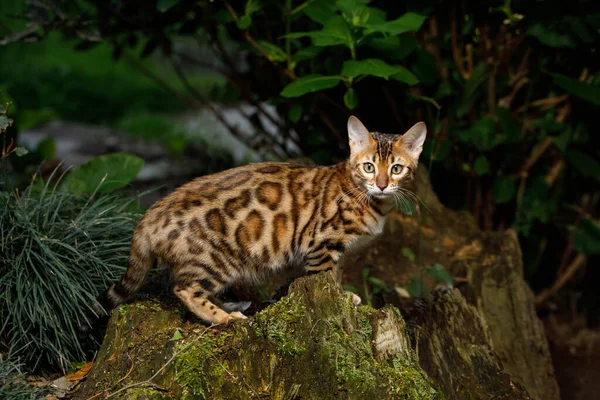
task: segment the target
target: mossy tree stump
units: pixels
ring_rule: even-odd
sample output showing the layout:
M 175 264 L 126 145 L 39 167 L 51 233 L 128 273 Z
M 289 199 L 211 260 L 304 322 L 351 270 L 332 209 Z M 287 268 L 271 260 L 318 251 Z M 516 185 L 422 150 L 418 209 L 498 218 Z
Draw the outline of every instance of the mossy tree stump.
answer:
M 131 399 L 149 398 L 218 399 L 363 399 L 440 399 L 444 396 L 425 378 L 406 337 L 404 322 L 397 309 L 389 305 L 377 311 L 367 306 L 354 307 L 351 299 L 336 284 L 330 272 L 298 279 L 291 285 L 288 295 L 246 321 L 237 321 L 228 327 L 208 328 L 200 324 L 182 319 L 181 310 L 164 308 L 158 302 L 142 301 L 123 306 L 112 315 L 104 342 L 92 370 L 75 395 L 75 399 L 86 399 L 92 396 Z

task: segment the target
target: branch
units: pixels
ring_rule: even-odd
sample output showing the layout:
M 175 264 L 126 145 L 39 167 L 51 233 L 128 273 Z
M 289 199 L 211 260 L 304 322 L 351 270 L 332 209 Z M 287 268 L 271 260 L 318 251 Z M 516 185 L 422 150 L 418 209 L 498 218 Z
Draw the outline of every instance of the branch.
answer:
M 564 273 L 560 275 L 552 285 L 552 286 L 544 290 L 537 295 L 535 299 L 535 303 L 538 307 L 544 303 L 551 295 L 555 293 L 562 288 L 581 266 L 586 262 L 587 258 L 585 255 L 580 253 L 575 258 L 569 265 L 566 269 Z
M 455 63 L 459 73 L 464 80 L 468 80 L 470 76 L 464 68 L 461 58 L 460 51 L 458 48 L 458 42 L 457 38 L 458 36 L 457 32 L 456 11 L 456 3 L 454 2 L 451 15 L 451 41 L 452 53 L 453 59 Z

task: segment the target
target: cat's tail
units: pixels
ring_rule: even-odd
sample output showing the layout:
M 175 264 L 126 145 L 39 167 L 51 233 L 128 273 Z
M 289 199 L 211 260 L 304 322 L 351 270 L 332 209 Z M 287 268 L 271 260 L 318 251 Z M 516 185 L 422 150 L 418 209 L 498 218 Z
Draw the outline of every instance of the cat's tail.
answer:
M 147 275 L 154 262 L 155 258 L 150 249 L 150 244 L 140 235 L 134 235 L 131 246 L 131 251 L 127 269 L 125 273 L 118 282 L 107 289 L 98 299 L 96 304 L 94 304 L 94 309 L 99 315 L 103 315 L 107 312 L 117 307 L 128 300 L 141 288 L 145 281 Z

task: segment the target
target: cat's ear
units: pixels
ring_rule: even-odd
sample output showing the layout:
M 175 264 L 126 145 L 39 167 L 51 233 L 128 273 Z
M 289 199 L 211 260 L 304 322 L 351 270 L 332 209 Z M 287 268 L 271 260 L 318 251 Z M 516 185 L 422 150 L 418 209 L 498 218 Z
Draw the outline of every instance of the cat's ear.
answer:
M 354 116 L 350 116 L 347 125 L 349 138 L 349 142 L 351 153 L 357 153 L 366 150 L 366 148 L 373 144 L 374 141 L 371 135 L 367 129 L 359 119 Z
M 426 136 L 427 130 L 426 126 L 424 122 L 418 122 L 412 127 L 402 136 L 400 141 L 405 151 L 407 151 L 411 157 L 417 159 L 421 153 L 422 149 Z

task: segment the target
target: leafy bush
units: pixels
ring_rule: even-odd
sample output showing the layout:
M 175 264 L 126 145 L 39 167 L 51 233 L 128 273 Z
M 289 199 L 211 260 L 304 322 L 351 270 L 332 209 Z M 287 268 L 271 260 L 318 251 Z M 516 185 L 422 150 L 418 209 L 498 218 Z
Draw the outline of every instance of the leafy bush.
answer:
M 135 114 L 127 115 L 118 122 L 117 127 L 130 136 L 143 139 L 150 141 L 157 141 L 166 144 L 171 152 L 178 154 L 183 151 L 189 140 L 184 129 L 168 118 L 162 115 L 147 113 L 137 113 Z
M 574 274 L 568 266 L 597 247 L 600 150 L 593 138 L 600 99 L 599 14 L 591 12 L 588 0 L 527 2 L 521 1 L 462 2 L 369 0 L 310 0 L 305 2 L 238 0 L 184 2 L 179 0 L 142 2 L 125 0 L 108 5 L 88 0 L 85 15 L 71 1 L 61 0 L 53 3 L 59 13 L 31 12 L 29 20 L 39 30 L 30 30 L 28 38 L 42 37 L 47 30 L 58 29 L 84 46 L 90 42 L 85 34 L 73 35 L 75 25 L 84 33 L 92 28 L 119 54 L 128 50 L 144 57 L 157 51 L 170 62 L 181 82 L 180 90 L 171 85 L 171 92 L 195 105 L 206 100 L 187 76 L 186 66 L 207 64 L 193 51 L 210 45 L 222 62 L 214 67 L 223 72 L 247 103 L 255 107 L 248 117 L 257 128 L 257 137 L 243 137 L 230 125 L 230 130 L 252 147 L 285 159 L 291 154 L 287 145 L 290 141 L 320 164 L 344 157 L 347 144 L 344 127 L 349 114 L 355 113 L 373 130 L 402 132 L 419 119 L 427 122 L 429 132 L 422 157 L 429 166 L 435 190 L 446 205 L 469 210 L 483 230 L 514 228 L 519 232 L 528 274 L 535 288 L 550 286 L 557 275 Z M 259 135 L 269 115 L 260 105 L 266 99 L 275 104 L 284 121 L 269 118 L 280 135 Z M 583 237 L 594 244 L 576 243 Z
M 0 355 L 0 397 L 4 400 L 36 400 L 44 397 L 49 391 L 47 388 L 38 387 L 27 384 L 23 373 L 21 372 L 20 365 L 4 358 Z
M 86 311 L 100 292 L 123 273 L 127 262 L 131 235 L 138 216 L 136 212 L 129 211 L 133 202 L 115 195 L 79 194 L 59 189 L 48 184 L 33 183 L 24 191 L 0 192 L 0 314 L 4 317 L 0 326 L 0 344 L 6 348 L 17 349 L 14 353 L 31 367 L 35 367 L 38 363 L 59 365 L 64 369 L 68 369 L 68 363 L 84 357 L 84 351 L 77 337 L 76 325 L 84 323 Z

